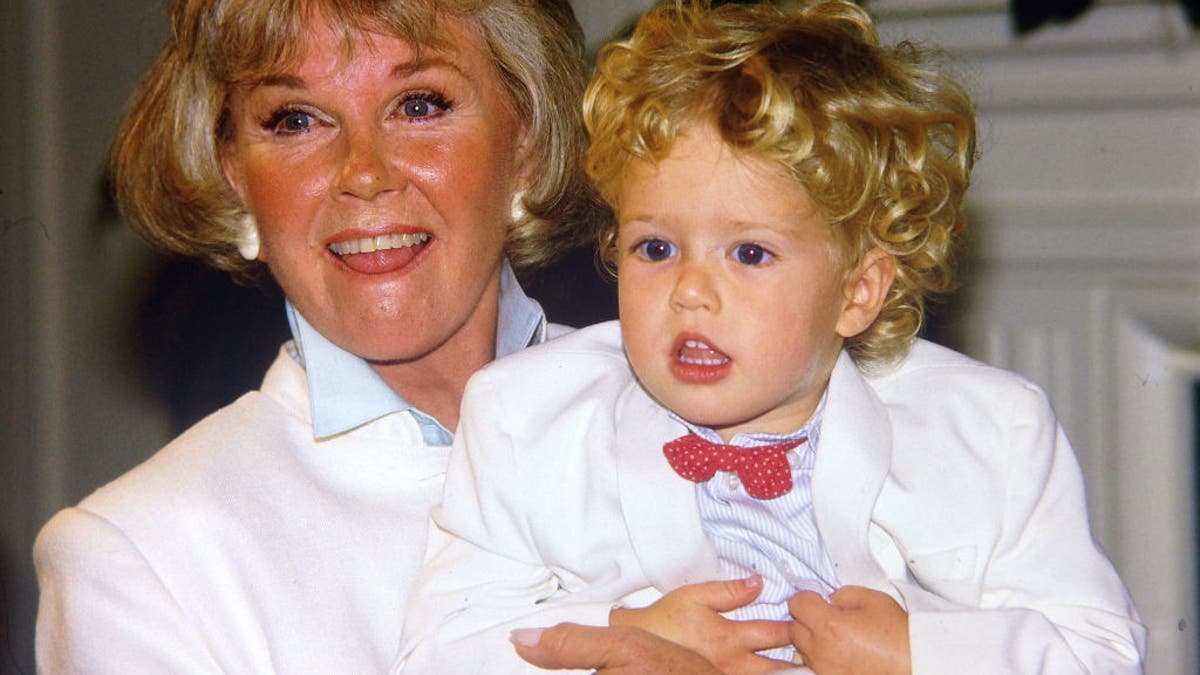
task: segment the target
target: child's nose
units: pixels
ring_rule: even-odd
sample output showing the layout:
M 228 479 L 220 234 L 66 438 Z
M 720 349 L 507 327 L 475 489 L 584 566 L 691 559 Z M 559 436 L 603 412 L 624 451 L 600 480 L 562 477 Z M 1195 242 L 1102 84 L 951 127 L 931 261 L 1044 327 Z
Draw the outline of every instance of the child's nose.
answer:
M 670 300 L 672 307 L 677 310 L 706 310 L 711 312 L 719 310 L 719 296 L 715 283 L 714 272 L 707 267 L 702 261 L 685 261 L 679 265 L 678 272 Z

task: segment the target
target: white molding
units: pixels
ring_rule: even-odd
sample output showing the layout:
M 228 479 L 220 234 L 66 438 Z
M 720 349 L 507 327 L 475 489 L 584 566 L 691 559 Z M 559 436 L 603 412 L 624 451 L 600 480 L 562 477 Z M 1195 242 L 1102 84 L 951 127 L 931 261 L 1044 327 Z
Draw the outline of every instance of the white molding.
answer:
M 1109 105 L 1122 102 L 1144 105 L 1148 99 L 1200 103 L 1200 34 L 1190 28 L 1178 3 L 1150 2 L 1099 3 L 1074 22 L 1045 26 L 1024 37 L 1014 37 L 1006 5 L 994 3 L 909 2 L 873 2 L 872 13 L 877 17 L 881 38 L 889 43 L 907 39 L 944 49 L 966 74 L 972 90 L 981 106 L 1016 106 Z
M 972 217 L 972 245 L 978 258 L 991 263 L 1067 262 L 1083 264 L 1114 263 L 1124 266 L 1145 265 L 1160 270 L 1165 266 L 1176 267 L 1187 276 L 1200 277 L 1200 194 L 1188 197 L 1177 195 L 1142 195 L 1120 200 L 1089 196 L 1073 198 L 1069 195 L 1021 195 L 1008 198 L 974 199 L 968 203 Z

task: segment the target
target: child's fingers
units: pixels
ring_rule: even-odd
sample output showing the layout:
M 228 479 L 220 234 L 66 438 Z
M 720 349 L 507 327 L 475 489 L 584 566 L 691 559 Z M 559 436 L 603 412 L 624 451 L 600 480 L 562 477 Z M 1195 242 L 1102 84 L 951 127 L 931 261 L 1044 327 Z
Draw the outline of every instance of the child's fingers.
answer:
M 835 611 L 827 601 L 818 594 L 810 591 L 802 591 L 795 594 L 788 602 L 789 611 L 796 621 L 807 626 L 823 623 L 828 614 Z
M 788 603 L 790 613 L 795 620 L 789 627 L 789 636 L 792 644 L 807 662 L 811 652 L 811 647 L 816 627 L 824 625 L 830 613 L 836 611 L 817 593 L 802 591 L 793 596 Z
M 755 575 L 744 579 L 698 583 L 676 589 L 670 595 L 718 612 L 727 612 L 749 604 L 755 600 L 762 591 L 763 584 L 761 576 Z
M 859 586 L 843 586 L 830 595 L 830 604 L 841 609 L 858 609 L 878 601 L 880 596 L 889 597 L 879 591 Z

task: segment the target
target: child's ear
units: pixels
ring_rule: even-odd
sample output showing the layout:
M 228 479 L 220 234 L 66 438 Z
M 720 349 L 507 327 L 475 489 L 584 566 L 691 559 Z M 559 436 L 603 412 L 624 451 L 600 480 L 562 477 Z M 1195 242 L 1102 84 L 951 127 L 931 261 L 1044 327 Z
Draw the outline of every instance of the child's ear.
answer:
M 847 277 L 844 289 L 845 305 L 835 327 L 838 335 L 845 339 L 853 337 L 867 330 L 876 319 L 886 300 L 896 273 L 895 262 L 891 255 L 876 246 L 865 254 L 857 266 Z

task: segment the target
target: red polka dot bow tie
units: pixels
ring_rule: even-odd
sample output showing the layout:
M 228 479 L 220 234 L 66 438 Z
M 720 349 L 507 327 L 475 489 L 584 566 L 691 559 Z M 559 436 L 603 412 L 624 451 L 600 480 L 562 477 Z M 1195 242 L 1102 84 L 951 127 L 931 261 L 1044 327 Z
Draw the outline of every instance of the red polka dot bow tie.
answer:
M 712 478 L 717 470 L 735 473 L 748 493 L 758 499 L 772 499 L 786 494 L 792 487 L 791 468 L 785 453 L 807 441 L 806 437 L 782 443 L 758 447 L 743 447 L 714 443 L 694 434 L 688 434 L 665 444 L 663 450 L 670 465 L 681 477 L 694 482 L 703 482 Z

